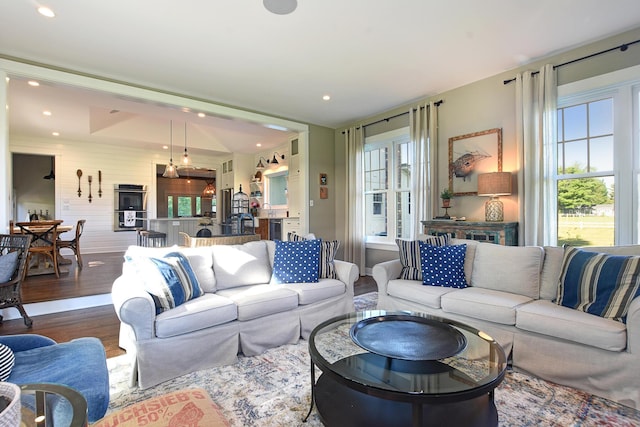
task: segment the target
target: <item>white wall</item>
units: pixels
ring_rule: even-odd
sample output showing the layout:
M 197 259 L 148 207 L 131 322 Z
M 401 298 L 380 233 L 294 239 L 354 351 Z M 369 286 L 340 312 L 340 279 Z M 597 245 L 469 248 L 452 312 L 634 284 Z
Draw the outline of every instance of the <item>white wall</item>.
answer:
M 55 204 L 56 219 L 63 219 L 65 224 L 74 225 L 80 219 L 87 219 L 82 240 L 82 253 L 99 253 L 123 251 L 130 245 L 136 242 L 135 232 L 113 232 L 114 200 L 114 184 L 136 184 L 147 185 L 148 193 L 148 217 L 155 217 L 156 194 L 155 187 L 155 165 L 167 163 L 168 153 L 164 150 L 151 151 L 136 148 L 132 146 L 114 146 L 103 144 L 90 144 L 80 141 L 72 141 L 44 139 L 40 140 L 10 137 L 9 146 L 10 152 L 48 155 L 56 155 Z M 194 166 L 214 168 L 219 168 L 219 160 L 211 156 L 194 155 Z M 81 187 L 82 195 L 78 197 L 78 179 L 76 173 L 78 169 L 82 169 Z M 88 201 L 89 189 L 87 178 L 90 174 L 94 178 L 91 189 L 92 203 Z M 102 198 L 98 194 L 98 170 L 102 171 Z M 66 239 L 72 236 L 62 236 Z

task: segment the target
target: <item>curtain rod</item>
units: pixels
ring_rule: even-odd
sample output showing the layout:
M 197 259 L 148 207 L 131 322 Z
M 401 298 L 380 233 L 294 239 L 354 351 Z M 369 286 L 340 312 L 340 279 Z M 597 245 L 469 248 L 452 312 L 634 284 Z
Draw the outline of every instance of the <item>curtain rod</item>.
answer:
M 361 127 L 366 127 L 383 122 L 387 122 L 392 119 L 403 116 L 404 115 L 409 113 L 408 110 L 407 112 L 403 112 L 395 115 L 366 124 L 361 126 L 357 126 L 356 129 L 358 129 Z M 444 102 L 443 100 L 439 100 L 434 102 L 434 106 L 438 107 Z M 418 108 L 417 108 L 413 108 L 413 111 L 417 111 Z M 426 108 L 422 106 L 418 107 L 421 109 Z M 346 133 L 346 131 L 342 131 L 342 135 Z
M 640 39 L 631 42 L 622 44 L 618 46 L 604 50 L 582 57 L 572 60 L 553 66 L 554 70 L 558 68 L 597 56 L 614 51 L 619 49 L 621 52 L 625 52 L 629 46 L 640 43 Z M 514 78 L 502 81 L 504 85 L 508 84 L 516 80 L 515 76 Z M 531 75 L 535 75 L 539 73 L 539 71 L 534 71 Z

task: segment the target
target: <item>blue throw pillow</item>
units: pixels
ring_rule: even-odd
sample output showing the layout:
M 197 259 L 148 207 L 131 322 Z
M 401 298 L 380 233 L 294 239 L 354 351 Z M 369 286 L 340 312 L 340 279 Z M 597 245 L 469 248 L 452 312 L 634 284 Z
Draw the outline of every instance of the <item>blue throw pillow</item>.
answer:
M 276 240 L 274 245 L 276 245 L 274 259 L 272 278 L 271 282 L 276 284 L 291 283 L 313 283 L 318 282 L 319 274 L 321 244 L 321 240 L 311 240 L 287 242 Z
M 203 295 L 203 291 L 195 274 L 187 258 L 179 252 L 171 252 L 160 258 L 128 258 L 127 261 L 134 262 L 138 273 L 144 280 L 144 288 L 153 298 L 157 314 L 176 307 L 190 300 Z
M 464 263 L 466 251 L 466 244 L 447 246 L 434 246 L 424 242 L 420 242 L 420 248 L 422 275 L 423 284 L 427 285 L 458 288 L 466 288 L 468 285 L 465 278 L 464 269 Z
M 9 281 L 13 275 L 17 267 L 18 263 L 18 255 L 19 255 L 17 251 L 13 251 L 1 256 L 0 257 L 0 283 L 5 283 Z
M 629 306 L 632 300 L 640 294 L 640 256 L 630 256 L 612 255 L 588 251 L 573 247 L 565 246 L 564 255 L 556 302 L 557 304 L 602 317 L 625 322 Z
M 337 240 L 331 241 L 327 241 L 321 240 L 321 247 L 319 269 L 319 278 L 337 279 L 337 274 L 335 270 L 335 257 L 341 242 Z M 306 237 L 301 236 L 295 233 L 288 233 L 288 241 L 298 241 L 315 240 L 315 238 L 311 239 Z
M 450 236 L 446 234 L 444 235 L 434 236 L 430 236 L 424 240 L 414 240 L 410 241 L 408 240 L 396 239 L 396 243 L 399 249 L 399 257 L 402 267 L 399 279 L 412 280 L 418 280 L 422 281 L 422 276 L 420 246 L 421 242 L 435 246 L 444 246 L 450 244 Z

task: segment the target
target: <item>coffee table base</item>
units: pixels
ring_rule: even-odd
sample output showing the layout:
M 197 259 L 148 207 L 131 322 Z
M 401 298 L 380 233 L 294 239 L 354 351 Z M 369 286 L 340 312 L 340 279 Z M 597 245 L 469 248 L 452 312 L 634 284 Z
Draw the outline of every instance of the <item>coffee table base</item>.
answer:
M 494 427 L 498 425 L 498 415 L 492 397 L 488 394 L 473 399 L 450 403 L 416 404 L 415 409 L 412 403 L 388 400 L 358 392 L 338 382 L 326 374 L 321 374 L 314 387 L 315 404 L 324 426 L 365 426 L 369 427 L 378 426 L 441 426 L 445 425 L 458 426 L 481 427 L 490 426 Z

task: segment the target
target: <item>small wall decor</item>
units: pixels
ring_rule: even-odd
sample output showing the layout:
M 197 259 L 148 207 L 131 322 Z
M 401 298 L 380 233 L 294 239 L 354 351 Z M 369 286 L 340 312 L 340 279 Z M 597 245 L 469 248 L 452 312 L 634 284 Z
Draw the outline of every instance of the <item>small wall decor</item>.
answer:
M 101 199 L 102 195 L 102 191 L 101 187 L 102 181 L 102 173 L 100 169 L 98 172 L 98 180 L 99 186 L 98 195 Z
M 89 174 L 88 179 L 89 192 L 88 199 L 89 203 L 93 202 L 92 201 L 91 184 L 92 186 L 92 176 L 90 175 Z
M 498 171 L 502 172 L 502 132 L 501 127 L 487 130 L 458 136 L 449 138 L 449 188 L 454 196 L 477 195 L 478 183 L 478 174 Z
M 328 199 L 328 187 L 324 186 L 321 186 L 320 189 L 320 199 Z
M 81 169 L 77 169 L 76 174 L 78 178 L 78 189 L 77 191 L 78 197 L 81 197 L 81 188 L 80 183 L 81 185 L 81 180 L 82 174 L 83 174 Z
M 322 186 L 326 186 L 327 184 L 327 174 L 325 173 L 320 173 L 320 185 Z

